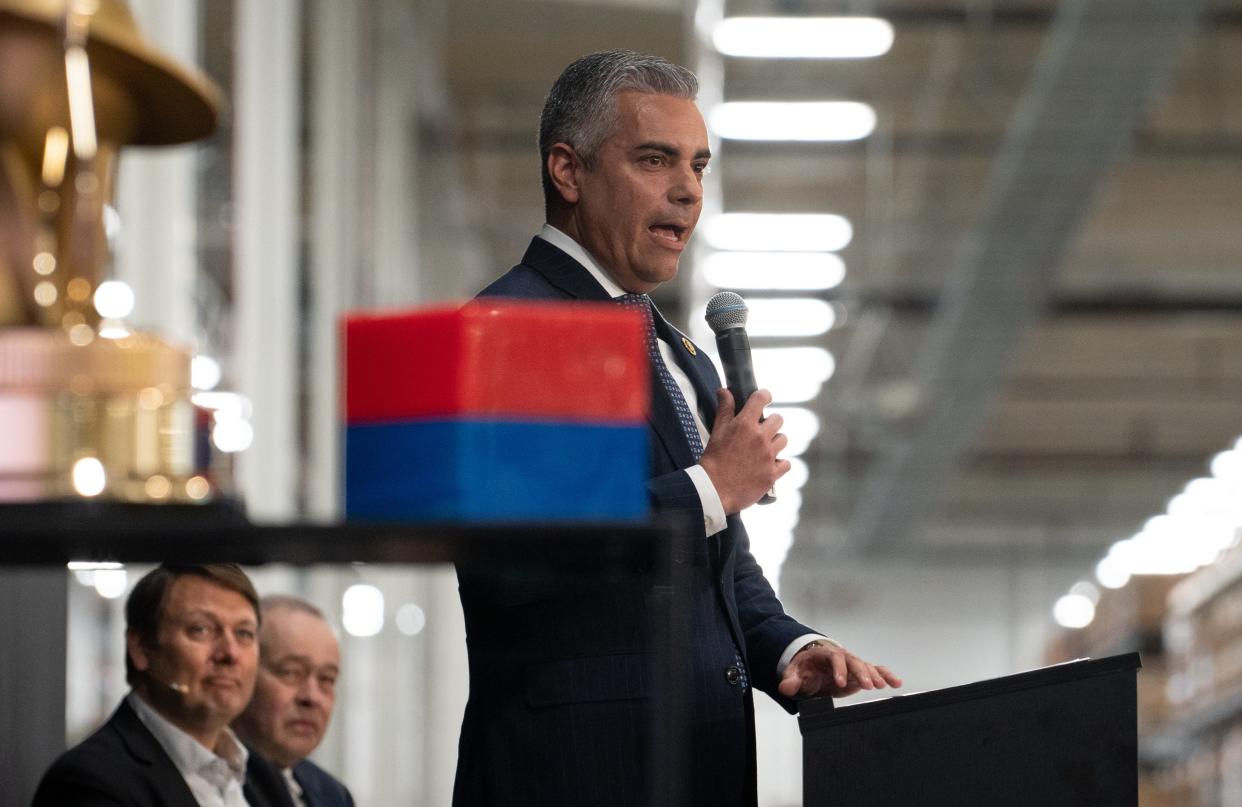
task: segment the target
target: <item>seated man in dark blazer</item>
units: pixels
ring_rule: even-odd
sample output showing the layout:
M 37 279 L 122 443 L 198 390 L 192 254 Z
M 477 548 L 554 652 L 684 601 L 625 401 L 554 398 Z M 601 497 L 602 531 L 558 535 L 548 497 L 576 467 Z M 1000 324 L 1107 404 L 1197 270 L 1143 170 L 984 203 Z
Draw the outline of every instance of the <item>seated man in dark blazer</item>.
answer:
M 346 786 L 307 758 L 323 740 L 333 711 L 336 681 L 340 670 L 340 652 L 338 639 L 318 608 L 296 597 L 272 595 L 261 600 L 260 663 L 254 695 L 245 711 L 232 726 L 252 750 L 249 769 L 258 776 L 263 768 L 274 769 L 288 791 L 280 803 L 292 807 L 352 807 L 354 801 Z
M 542 112 L 539 141 L 546 223 L 519 263 L 480 296 L 562 301 L 611 301 L 638 309 L 647 322 L 651 374 L 649 499 L 656 514 L 683 530 L 689 546 L 685 559 L 687 646 L 668 649 L 694 677 L 669 702 L 687 721 L 666 750 L 680 761 L 669 782 L 685 786 L 675 794 L 654 778 L 657 763 L 652 704 L 670 692 L 653 667 L 660 640 L 646 608 L 661 593 L 632 581 L 575 578 L 485 563 L 458 564 L 470 665 L 470 693 L 461 734 L 454 804 L 458 807 L 489 805 L 640 805 L 659 797 L 664 803 L 719 807 L 741 807 L 756 802 L 752 687 L 764 691 L 792 712 L 794 696 L 837 695 L 901 684 L 890 670 L 872 665 L 786 614 L 749 549 L 749 538 L 737 514 L 755 503 L 791 465 L 778 456 L 786 444 L 779 414 L 760 419 L 772 396 L 761 389 L 737 413 L 708 356 L 659 315 L 647 294 L 672 279 L 703 208 L 703 180 L 711 154 L 707 130 L 696 104 L 697 81 L 690 71 L 661 59 L 621 50 L 588 55 L 570 65 L 553 85 Z
M 45 774 L 35 794 L 32 807 L 72 807 L 78 805 L 110 805 L 132 807 L 275 807 L 271 797 L 282 789 L 279 777 L 247 778 L 247 750 L 227 726 L 246 706 L 254 687 L 258 653 L 258 596 L 241 567 L 230 564 L 192 565 L 165 564 L 141 578 L 126 603 L 127 680 L 133 688 L 104 726 L 56 760 Z

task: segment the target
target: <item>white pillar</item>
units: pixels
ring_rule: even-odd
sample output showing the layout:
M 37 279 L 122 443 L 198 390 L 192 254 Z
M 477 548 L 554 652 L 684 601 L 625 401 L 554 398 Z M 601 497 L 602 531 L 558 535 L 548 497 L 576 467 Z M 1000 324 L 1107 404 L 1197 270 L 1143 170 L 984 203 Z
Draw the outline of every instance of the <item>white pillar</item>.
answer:
M 232 348 L 240 390 L 253 404 L 254 443 L 238 460 L 238 483 L 251 517 L 257 521 L 284 520 L 295 515 L 300 460 L 297 439 L 299 289 L 298 278 L 299 238 L 299 41 L 300 7 L 296 0 L 239 0 L 236 9 L 236 67 L 235 128 L 237 233 L 236 254 L 236 343 Z
M 117 205 L 123 227 L 116 252 L 115 276 L 135 289 L 135 310 L 129 321 L 141 329 L 153 331 L 170 340 L 192 346 L 197 338 L 194 299 L 196 261 L 195 144 L 181 146 L 123 150 L 119 165 Z M 131 7 L 143 33 L 150 42 L 187 65 L 197 66 L 198 0 L 131 0 Z
M 375 0 L 376 22 L 374 41 L 378 55 L 375 74 L 374 211 L 374 283 L 375 299 L 364 302 L 381 306 L 408 305 L 422 298 L 418 262 L 417 204 L 418 200 L 416 102 L 420 64 L 418 49 L 410 44 L 418 42 L 419 9 L 405 0 Z
M 308 451 L 308 515 L 319 520 L 333 520 L 340 511 L 340 428 L 338 360 L 338 321 L 341 314 L 356 305 L 354 290 L 362 265 L 359 206 L 360 166 L 362 135 L 360 86 L 362 74 L 363 22 L 366 18 L 362 4 L 335 0 L 314 0 L 312 36 L 312 74 L 311 203 L 310 270 L 312 279 L 308 379 L 310 429 Z

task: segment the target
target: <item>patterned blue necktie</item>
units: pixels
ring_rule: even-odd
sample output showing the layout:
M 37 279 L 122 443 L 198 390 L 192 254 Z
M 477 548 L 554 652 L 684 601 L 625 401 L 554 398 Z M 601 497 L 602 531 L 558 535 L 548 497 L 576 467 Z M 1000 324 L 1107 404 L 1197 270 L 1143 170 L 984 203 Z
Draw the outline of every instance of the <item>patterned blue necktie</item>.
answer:
M 682 391 L 669 371 L 659 349 L 658 339 L 654 324 L 653 303 L 647 294 L 625 294 L 613 299 L 618 303 L 639 311 L 643 314 L 647 347 L 650 361 L 662 384 L 673 404 L 683 431 L 690 446 L 694 460 L 698 461 L 703 452 L 703 443 L 692 413 Z M 744 694 L 750 686 L 745 662 L 735 644 L 735 664 L 740 674 L 739 685 L 740 692 Z
M 692 413 L 681 389 L 667 368 L 660 351 L 653 316 L 653 303 L 647 294 L 625 294 L 613 299 L 616 303 L 641 311 L 645 325 L 646 342 L 650 361 L 673 405 L 696 463 L 703 453 L 703 443 Z

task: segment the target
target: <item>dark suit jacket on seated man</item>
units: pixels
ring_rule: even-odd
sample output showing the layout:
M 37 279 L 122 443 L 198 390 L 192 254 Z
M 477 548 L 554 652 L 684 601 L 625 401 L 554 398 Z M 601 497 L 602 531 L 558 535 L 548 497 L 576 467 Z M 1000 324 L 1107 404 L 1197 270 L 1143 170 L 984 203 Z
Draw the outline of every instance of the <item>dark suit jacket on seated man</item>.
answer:
M 663 373 L 653 359 L 649 497 L 657 514 L 680 517 L 695 537 L 690 563 L 690 646 L 680 650 L 694 675 L 684 758 L 687 805 L 752 805 L 756 799 L 752 688 L 759 688 L 792 711 L 794 697 L 837 695 L 901 684 L 893 672 L 869 663 L 786 615 L 752 555 L 738 512 L 755 503 L 790 466 L 777 456 L 786 444 L 778 414 L 759 420 L 771 395 L 760 389 L 737 415 L 710 360 L 651 308 Z M 649 800 L 653 636 L 644 618 L 646 592 L 637 584 L 555 580 L 489 567 L 458 565 L 460 590 L 466 621 L 472 685 L 460 742 L 454 805 L 637 805 Z M 702 182 L 710 156 L 707 132 L 694 100 L 698 85 L 690 71 L 653 57 L 621 51 L 585 56 L 566 69 L 550 93 L 541 118 L 540 141 L 547 223 L 517 266 L 482 292 L 482 296 L 603 302 L 624 295 L 626 304 L 648 306 L 647 293 L 673 278 L 702 208 Z M 680 398 L 694 415 L 693 425 L 677 415 Z
M 257 594 L 243 571 L 232 564 L 160 566 L 139 581 L 126 603 L 127 679 L 133 689 L 102 728 L 58 758 L 42 779 L 33 801 L 34 807 L 76 807 L 87 804 L 126 807 L 275 807 L 283 786 L 277 775 L 247 776 L 248 752 L 227 726 L 244 708 L 254 687 L 259 619 Z

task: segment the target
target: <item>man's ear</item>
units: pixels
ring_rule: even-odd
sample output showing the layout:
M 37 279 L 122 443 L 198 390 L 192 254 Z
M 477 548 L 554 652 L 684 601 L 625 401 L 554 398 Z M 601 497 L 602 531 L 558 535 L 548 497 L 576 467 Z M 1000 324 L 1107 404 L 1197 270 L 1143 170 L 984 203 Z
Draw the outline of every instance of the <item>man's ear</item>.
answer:
M 140 636 L 134 630 L 127 630 L 126 635 L 126 644 L 128 654 L 135 669 L 141 672 L 147 671 L 150 666 L 150 661 L 147 655 L 145 647 Z
M 547 160 L 547 169 L 550 179 L 563 200 L 568 204 L 576 204 L 579 198 L 579 186 L 578 175 L 582 165 L 581 160 L 572 146 L 564 143 L 556 143 L 551 146 Z

